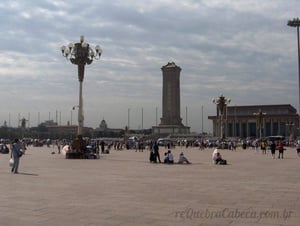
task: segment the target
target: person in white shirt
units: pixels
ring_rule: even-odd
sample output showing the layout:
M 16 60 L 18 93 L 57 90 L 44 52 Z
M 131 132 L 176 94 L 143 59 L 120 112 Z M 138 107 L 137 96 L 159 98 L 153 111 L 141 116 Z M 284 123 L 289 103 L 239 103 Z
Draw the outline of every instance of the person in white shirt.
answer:
M 227 165 L 227 160 L 223 159 L 219 151 L 217 150 L 219 149 L 215 149 L 212 155 L 212 159 L 215 164 L 226 165 Z
M 191 164 L 191 162 L 189 162 L 187 158 L 184 156 L 183 152 L 181 152 L 179 156 L 178 164 L 183 164 L 184 163 Z
M 173 155 L 170 150 L 168 150 L 167 157 L 167 163 L 172 164 L 174 163 L 174 159 Z

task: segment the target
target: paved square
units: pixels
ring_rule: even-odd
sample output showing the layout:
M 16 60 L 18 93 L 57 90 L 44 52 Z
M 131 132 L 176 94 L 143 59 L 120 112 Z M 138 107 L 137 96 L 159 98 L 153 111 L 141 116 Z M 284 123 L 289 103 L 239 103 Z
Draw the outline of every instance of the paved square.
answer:
M 201 151 L 197 148 L 177 148 L 172 150 L 176 161 L 181 150 L 185 152 L 185 156 L 194 164 L 190 165 L 177 165 L 153 164 L 149 163 L 149 151 L 137 152 L 133 150 L 113 151 L 97 160 L 66 160 L 63 155 L 51 154 L 57 148 L 41 148 L 29 147 L 25 155 L 20 160 L 20 174 L 15 175 L 11 173 L 8 163 L 9 155 L 0 154 L 0 178 L 1 182 L 0 205 L 0 226 L 38 225 L 45 226 L 75 225 L 82 226 L 126 226 L 148 226 L 152 225 L 163 226 L 169 225 L 222 226 L 298 226 L 300 221 L 300 182 L 299 167 L 300 158 L 296 154 L 295 149 L 288 149 L 285 153 L 285 159 L 272 159 L 270 154 L 266 155 L 255 153 L 250 149 L 246 150 L 238 149 L 237 151 L 221 150 L 223 157 L 228 160 L 229 166 L 212 165 L 211 158 L 212 148 Z M 166 149 L 160 147 L 160 152 L 162 160 Z

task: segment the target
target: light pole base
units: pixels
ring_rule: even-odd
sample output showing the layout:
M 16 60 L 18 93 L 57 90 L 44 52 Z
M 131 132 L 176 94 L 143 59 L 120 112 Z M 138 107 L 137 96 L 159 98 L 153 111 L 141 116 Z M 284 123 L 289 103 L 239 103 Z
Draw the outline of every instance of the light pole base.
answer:
M 69 151 L 66 154 L 66 159 L 99 159 L 100 157 L 99 153 L 99 149 L 96 144 L 96 146 L 87 146 L 87 145 L 86 141 L 82 138 L 82 135 L 77 135 L 79 136 L 75 139 L 73 141 L 70 147 L 71 147 Z

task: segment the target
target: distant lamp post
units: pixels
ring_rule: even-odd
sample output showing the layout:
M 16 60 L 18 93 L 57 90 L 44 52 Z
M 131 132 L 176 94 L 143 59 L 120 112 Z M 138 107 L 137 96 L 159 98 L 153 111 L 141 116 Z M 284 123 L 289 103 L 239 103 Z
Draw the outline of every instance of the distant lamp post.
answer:
M 21 137 L 24 138 L 24 136 L 26 128 L 26 122 L 30 121 L 28 120 L 27 120 L 24 118 L 23 118 L 19 120 L 21 123 Z
M 300 51 L 299 34 L 299 30 L 300 22 L 299 18 L 294 18 L 293 20 L 289 20 L 287 24 L 289 26 L 298 28 L 297 29 L 297 37 L 298 53 L 298 76 L 299 94 L 298 94 L 299 101 L 298 112 L 299 110 L 298 114 L 300 114 L 299 111 L 300 113 Z M 300 118 L 298 120 L 298 125 L 299 127 L 300 119 Z M 300 117 L 300 115 L 298 116 Z
M 78 65 L 79 92 L 79 96 L 78 115 L 78 135 L 82 135 L 82 131 L 84 119 L 83 108 L 82 88 L 82 84 L 84 77 L 84 73 L 85 65 L 88 64 L 88 65 L 92 63 L 94 59 L 99 60 L 102 53 L 102 50 L 99 45 L 96 45 L 95 50 L 95 51 L 91 48 L 90 47 L 88 43 L 84 42 L 84 36 L 80 36 L 80 42 L 75 44 L 71 43 L 66 47 L 67 46 L 62 46 L 61 48 L 62 54 L 66 59 L 70 60 L 72 64 Z
M 257 126 L 259 129 L 259 136 L 261 142 L 262 137 L 263 121 L 264 114 L 265 115 L 267 114 L 261 111 L 263 110 L 259 109 L 260 110 L 256 113 L 253 113 L 253 116 L 254 114 L 257 118 Z
M 291 145 L 291 143 L 293 135 L 293 131 L 294 123 L 292 122 L 288 122 L 287 124 L 286 122 L 287 131 L 289 138 L 289 145 Z
M 218 118 L 220 122 L 219 127 L 220 125 L 220 136 L 221 140 L 223 140 L 225 139 L 224 126 L 224 118 L 225 114 L 227 117 L 227 106 L 231 101 L 231 99 L 230 98 L 226 98 L 221 94 L 219 97 L 215 98 L 214 97 L 212 101 L 217 107 L 217 118 Z

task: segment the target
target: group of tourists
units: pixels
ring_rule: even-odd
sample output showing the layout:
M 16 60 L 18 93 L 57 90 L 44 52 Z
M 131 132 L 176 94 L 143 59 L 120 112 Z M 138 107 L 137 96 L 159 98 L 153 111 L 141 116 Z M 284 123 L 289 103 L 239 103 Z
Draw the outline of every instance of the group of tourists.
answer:
M 158 147 L 157 143 L 154 143 L 152 148 L 150 152 L 150 162 L 153 163 L 162 163 L 159 152 L 159 145 Z M 217 148 L 213 151 L 212 156 L 212 162 L 218 165 L 227 165 L 227 160 L 223 159 L 218 149 Z M 164 153 L 164 159 L 163 163 L 168 164 L 174 164 L 174 156 L 170 149 L 168 151 Z M 177 164 L 182 164 L 186 163 L 187 164 L 191 164 L 191 162 L 185 157 L 183 152 L 180 152 Z
M 271 154 L 273 159 L 275 159 L 276 150 L 277 148 L 279 153 L 278 155 L 278 159 L 281 159 L 279 158 L 283 159 L 284 149 L 285 151 L 283 143 L 280 141 L 278 141 L 277 145 L 273 140 L 271 144 L 270 143 L 270 148 Z
M 165 152 L 165 154 L 164 163 L 169 164 L 174 164 L 174 157 L 172 153 L 171 154 L 171 150 L 168 150 L 168 152 Z M 187 163 L 185 164 L 191 164 L 191 163 L 184 155 L 182 151 L 179 155 L 178 162 L 176 163 L 181 164 Z
M 159 146 L 157 142 L 154 142 L 151 149 L 150 154 L 150 162 L 153 163 L 162 163 L 161 159 L 160 158 L 159 150 Z M 174 164 L 174 157 L 172 152 L 170 151 L 172 150 L 168 150 L 164 155 L 165 155 L 163 163 L 168 164 Z M 187 163 L 185 164 L 191 164 L 191 162 L 185 157 L 183 152 L 182 151 L 179 155 L 178 162 L 176 163 L 181 164 Z
M 260 148 L 262 152 L 262 154 L 267 154 L 267 150 L 269 147 L 271 154 L 272 158 L 275 159 L 276 157 L 276 150 L 278 150 L 278 159 L 283 159 L 284 149 L 285 151 L 284 145 L 282 141 L 276 141 L 278 142 L 272 141 L 268 145 L 267 141 L 263 140 L 260 143 Z M 257 152 L 259 147 L 259 142 L 257 141 L 256 140 L 253 146 L 255 152 Z

